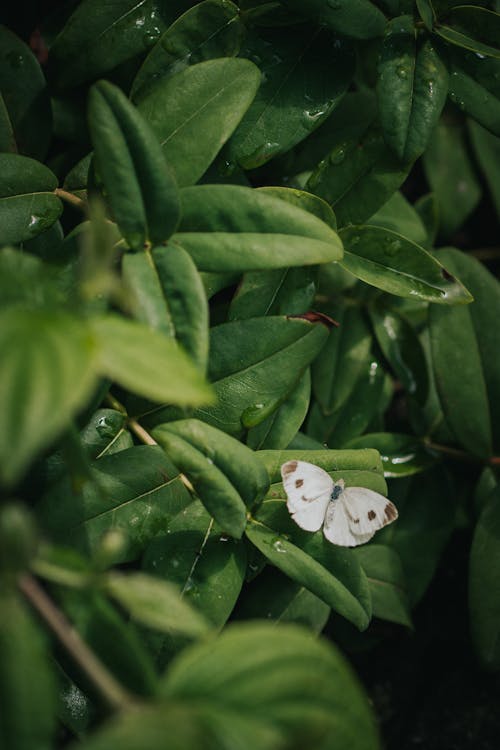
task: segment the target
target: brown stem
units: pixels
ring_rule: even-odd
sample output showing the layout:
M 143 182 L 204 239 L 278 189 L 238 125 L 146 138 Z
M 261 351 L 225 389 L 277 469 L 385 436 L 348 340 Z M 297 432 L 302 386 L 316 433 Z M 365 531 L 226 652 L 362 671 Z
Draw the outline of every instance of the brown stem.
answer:
M 75 661 L 99 691 L 106 702 L 112 709 L 118 711 L 133 707 L 136 703 L 136 699 L 123 688 L 86 644 L 64 615 L 54 604 L 33 576 L 29 574 L 23 574 L 18 581 L 19 588 Z
M 128 421 L 128 425 L 130 429 L 138 438 L 141 442 L 147 445 L 157 445 L 157 443 L 152 436 L 148 433 L 146 429 L 139 424 L 136 419 L 130 418 Z
M 83 211 L 86 211 L 87 205 L 85 201 L 74 194 L 61 188 L 56 188 L 54 192 L 56 196 L 57 196 L 68 203 Z

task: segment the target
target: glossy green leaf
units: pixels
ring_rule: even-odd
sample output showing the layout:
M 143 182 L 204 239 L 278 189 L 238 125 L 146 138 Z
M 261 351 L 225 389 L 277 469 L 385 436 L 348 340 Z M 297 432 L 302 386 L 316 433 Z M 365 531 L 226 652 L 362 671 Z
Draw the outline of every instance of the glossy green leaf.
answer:
M 269 482 L 266 470 L 255 453 L 239 442 L 211 426 L 195 419 L 172 422 L 156 428 L 154 433 L 160 443 L 166 439 L 166 433 L 176 436 L 187 442 L 197 450 L 203 454 L 205 462 L 220 470 L 236 489 L 246 505 L 250 507 L 259 502 L 266 493 L 269 487 Z
M 500 137 L 500 99 L 492 93 L 458 66 L 454 66 L 450 76 L 449 97 L 461 109 L 494 134 Z
M 370 306 L 369 312 L 374 331 L 379 345 L 386 359 L 405 390 L 421 404 L 426 402 L 428 391 L 428 383 L 427 364 L 423 348 L 414 329 L 406 319 L 388 306 L 380 302 Z
M 94 318 L 90 323 L 96 341 L 99 372 L 140 396 L 162 402 L 186 405 L 193 405 L 210 402 L 213 398 L 212 392 L 186 354 L 171 340 L 142 324 L 122 318 L 115 315 Z
M 151 658 L 145 647 L 140 633 L 130 621 L 126 621 L 112 603 L 92 587 L 81 591 L 65 588 L 59 590 L 57 594 L 61 607 L 75 629 L 90 648 L 119 681 L 136 694 L 144 696 L 150 695 L 156 690 L 156 676 Z M 62 664 L 68 675 L 77 682 L 86 694 L 98 699 L 93 682 L 84 675 L 73 662 L 62 655 Z
M 327 341 L 320 357 L 316 359 L 312 367 L 312 377 L 313 393 L 325 414 L 331 414 L 339 409 L 349 396 L 362 372 L 371 359 L 372 336 L 364 316 L 359 307 L 353 305 L 341 304 L 335 307 L 335 315 L 340 327 L 333 327 L 330 331 Z
M 204 0 L 188 10 L 167 29 L 149 53 L 134 79 L 131 90 L 131 98 L 136 101 L 150 93 L 156 84 L 186 67 L 210 59 L 236 56 L 238 54 L 244 34 L 244 28 L 240 19 L 238 8 L 229 0 Z
M 173 323 L 167 300 L 165 298 L 158 275 L 157 269 L 150 252 L 140 252 L 134 253 L 128 253 L 123 256 L 122 263 L 122 275 L 127 291 L 131 293 L 130 306 L 135 319 L 162 333 L 171 338 L 175 336 Z
M 371 433 L 355 438 L 348 443 L 348 448 L 373 448 L 379 451 L 385 477 L 401 477 L 411 475 L 425 471 L 436 463 L 438 455 L 426 446 L 425 442 L 411 435 L 396 433 Z
M 409 237 L 416 241 L 427 249 L 433 246 L 438 232 L 439 221 L 437 201 L 434 193 L 428 193 L 420 198 L 415 204 L 415 208 L 419 216 L 426 231 L 426 236 L 424 240 L 418 242 L 415 238 Z
M 256 189 L 260 192 L 278 198 L 309 212 L 324 222 L 333 229 L 337 229 L 336 217 L 328 203 L 312 193 L 302 190 L 293 188 L 278 186 L 264 186 Z
M 117 223 L 129 245 L 135 249 L 141 249 L 146 241 L 156 244 L 165 241 L 174 232 L 179 220 L 179 200 L 177 187 L 155 136 L 141 116 L 118 88 L 107 82 L 101 81 L 92 88 L 89 97 L 89 126 L 95 153 L 96 169 L 103 183 Z
M 329 618 L 330 612 L 330 607 L 309 591 L 284 575 L 278 569 L 268 567 L 246 588 L 236 613 L 237 618 L 247 620 L 258 619 L 262 620 L 267 619 L 278 623 L 287 622 L 304 625 L 314 632 L 320 633 Z
M 417 244 L 425 246 L 428 236 L 425 226 L 419 214 L 418 210 L 411 205 L 401 192 L 398 191 L 374 214 L 370 217 L 369 221 L 370 225 L 383 227 L 404 236 Z
M 418 10 L 419 14 L 425 25 L 429 31 L 433 31 L 436 18 L 435 11 L 431 0 L 416 0 L 416 6 Z
M 139 103 L 139 110 L 150 125 L 160 141 L 164 154 L 180 186 L 195 184 L 209 166 L 240 121 L 257 91 L 260 81 L 260 73 L 254 64 L 247 60 L 223 58 L 203 62 L 185 69 L 174 76 L 158 83 Z
M 0 92 L 0 152 L 17 152 L 17 147 L 12 124 L 2 95 Z
M 224 626 L 239 596 L 245 575 L 246 565 L 246 546 L 223 535 L 211 516 L 199 501 L 194 501 L 169 522 L 166 534 L 162 534 L 153 539 L 146 550 L 143 560 L 143 568 L 150 573 L 179 587 L 182 597 L 204 615 L 211 624 L 217 627 Z
M 170 698 L 198 703 L 220 703 L 228 708 L 270 721 L 286 733 L 286 745 L 306 746 L 312 740 L 326 750 L 342 747 L 350 747 L 354 750 L 375 750 L 379 747 L 377 735 L 367 702 L 354 677 L 333 645 L 314 638 L 306 631 L 293 625 L 246 624 L 231 626 L 217 640 L 195 646 L 186 651 L 175 661 L 164 680 L 162 692 Z M 298 700 L 302 709 L 297 710 Z
M 496 332 L 490 321 L 500 309 L 500 288 L 497 280 L 477 261 L 456 250 L 448 249 L 440 252 L 453 272 L 459 272 L 475 296 L 475 301 L 470 307 L 437 312 L 433 307 L 430 312 L 430 331 L 434 372 L 445 416 L 456 437 L 463 446 L 475 455 L 486 458 L 492 453 L 492 430 L 495 446 L 500 445 L 500 365 L 494 353 L 496 348 Z
M 11 750 L 30 750 L 35 747 L 46 750 L 51 747 L 54 740 L 56 699 L 54 679 L 47 647 L 38 623 L 33 621 L 24 604 L 15 593 L 2 586 L 0 594 L 0 607 L 2 614 L 0 621 L 0 659 L 2 666 L 0 677 L 0 700 L 2 708 L 0 715 L 0 742 L 2 746 Z
M 39 159 L 45 158 L 51 137 L 52 119 L 50 100 L 45 79 L 39 64 L 30 48 L 6 27 L 0 25 L 0 91 L 8 118 L 12 126 L 15 148 L 19 153 Z
M 180 633 L 187 636 L 196 637 L 207 632 L 208 626 L 203 617 L 182 599 L 177 588 L 167 582 L 140 572 L 124 573 L 113 572 L 106 575 L 105 586 L 105 591 L 123 607 L 130 615 L 132 619 L 148 627 L 169 633 Z
M 474 151 L 488 185 L 491 197 L 495 207 L 497 215 L 500 219 L 500 138 L 493 135 L 476 123 L 469 121 L 469 131 Z
M 53 76 L 59 89 L 69 89 L 76 85 L 96 78 L 119 65 L 145 52 L 153 46 L 166 26 L 165 19 L 167 14 L 163 5 L 155 0 L 119 0 L 111 4 L 104 4 L 97 0 L 84 0 L 76 8 L 51 46 L 50 55 Z
M 273 413 L 258 425 L 249 430 L 247 436 L 247 445 L 255 450 L 266 449 L 285 449 L 299 430 L 306 416 L 309 405 L 311 386 L 310 373 L 307 369 L 302 378 L 283 404 Z
M 352 48 L 347 42 L 326 32 L 321 33 L 317 28 L 300 27 L 296 29 L 288 28 L 281 34 L 275 30 L 264 31 L 248 36 L 240 55 L 256 62 L 262 73 L 262 83 L 253 101 L 229 142 L 226 153 L 229 164 L 235 163 L 246 170 L 260 166 L 279 154 L 288 150 L 303 139 L 326 119 L 347 89 L 354 72 L 354 56 Z
M 459 228 L 476 207 L 481 197 L 481 189 L 473 170 L 466 148 L 462 132 L 458 126 L 441 121 L 435 129 L 423 158 L 424 169 L 426 177 L 438 203 L 439 225 L 440 236 L 448 237 Z
M 69 729 L 73 734 L 77 738 L 83 737 L 95 720 L 96 711 L 95 707 L 89 698 L 80 688 L 66 673 L 57 662 L 56 667 L 58 687 L 58 707 L 57 714 L 59 719 L 63 726 Z
M 406 592 L 404 573 L 398 553 L 389 547 L 379 544 L 368 544 L 354 549 L 355 554 L 367 575 L 372 598 L 374 616 L 384 620 L 411 627 L 412 623 Z
M 398 296 L 421 299 L 448 305 L 467 303 L 471 301 L 471 296 L 458 279 L 454 278 L 434 257 L 421 247 L 402 236 L 386 229 L 367 225 L 349 227 L 341 230 L 341 237 L 345 247 L 344 257 L 341 262 L 343 267 L 365 282 Z
M 49 228 L 59 217 L 62 212 L 62 203 L 53 192 L 57 186 L 57 178 L 48 168 L 33 159 L 15 154 L 4 153 L 0 155 L 0 245 L 16 244 L 29 240 Z
M 233 435 L 241 435 L 244 428 L 255 427 L 277 409 L 294 389 L 308 366 L 321 350 L 327 337 L 327 328 L 321 323 L 310 322 L 302 318 L 270 317 L 231 322 L 213 328 L 211 332 L 209 375 L 219 401 L 213 406 L 199 409 L 197 413 L 202 419 Z
M 150 539 L 166 528 L 168 521 L 190 502 L 191 497 L 179 477 L 179 472 L 158 447 L 138 446 L 99 459 L 91 468 L 91 480 L 75 487 L 68 477 L 64 476 L 45 493 L 37 507 L 37 514 L 43 527 L 49 531 L 53 539 L 68 543 L 83 551 L 97 552 L 102 536 L 111 528 L 121 531 L 125 538 L 125 545 L 116 553 L 117 562 L 136 559 Z
M 434 30 L 440 37 L 451 44 L 471 50 L 477 54 L 500 58 L 500 14 L 487 9 L 470 5 L 461 5 L 451 9 L 448 18 L 448 24 L 436 24 Z
M 325 199 L 333 208 L 340 226 L 352 223 L 364 222 L 382 206 L 401 185 L 407 177 L 410 167 L 402 165 L 385 143 L 382 135 L 376 125 L 358 135 L 351 132 L 338 134 L 338 138 L 325 157 L 313 172 L 306 185 L 306 189 Z
M 191 255 L 197 266 L 202 271 L 225 272 L 280 268 L 291 266 L 320 263 L 339 259 L 342 255 L 342 247 L 336 232 L 312 214 L 290 203 L 263 192 L 240 186 L 202 185 L 185 189 L 181 192 L 182 204 L 182 218 L 178 232 L 174 237 Z M 303 250 L 307 242 L 307 253 Z
M 27 465 L 41 449 L 49 445 L 84 404 L 96 384 L 95 367 L 95 348 L 87 327 L 66 313 L 26 311 L 13 309 L 2 312 L 0 324 L 0 348 L 4 354 L 0 382 L 1 399 L 4 406 L 1 411 L 0 444 L 1 483 L 11 484 L 20 478 Z
M 416 30 L 412 16 L 401 16 L 390 21 L 386 29 L 378 66 L 379 75 L 377 83 L 377 92 L 381 123 L 386 141 L 401 161 L 412 162 L 424 152 L 431 133 L 438 120 L 445 102 L 448 89 L 448 70 L 430 40 L 426 39 L 418 44 Z
M 500 519 L 498 492 L 494 492 L 481 514 L 475 528 L 470 557 L 469 578 L 469 594 L 470 626 L 474 646 L 482 665 L 489 670 L 498 670 L 500 666 L 499 636 L 500 632 L 500 603 L 498 592 L 500 561 L 499 557 Z
M 281 4 L 290 9 L 306 15 L 319 23 L 343 34 L 359 39 L 368 39 L 382 35 L 385 27 L 385 18 L 381 10 L 377 8 L 375 4 L 367 0 L 316 0 L 280 0 Z
M 132 445 L 130 433 L 126 430 L 126 416 L 121 412 L 111 409 L 102 408 L 96 411 L 80 433 L 80 437 L 83 447 L 88 454 L 90 458 L 95 459 L 100 458 L 105 455 L 109 455 Z

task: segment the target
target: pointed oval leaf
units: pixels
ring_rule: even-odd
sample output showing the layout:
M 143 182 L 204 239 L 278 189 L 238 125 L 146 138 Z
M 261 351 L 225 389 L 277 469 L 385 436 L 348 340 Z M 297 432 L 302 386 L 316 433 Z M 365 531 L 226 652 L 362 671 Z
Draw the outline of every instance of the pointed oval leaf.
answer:
M 286 449 L 300 428 L 306 416 L 309 405 L 311 386 L 310 371 L 306 370 L 302 378 L 283 404 L 265 420 L 255 427 L 249 430 L 247 436 L 247 443 L 253 450 L 268 449 Z
M 181 186 L 194 184 L 208 168 L 222 146 L 230 136 L 240 121 L 251 102 L 260 83 L 260 74 L 258 68 L 248 60 L 223 58 L 199 63 L 188 68 L 172 77 L 158 83 L 139 103 L 139 109 L 159 139 L 165 156 Z
M 407 435 L 399 433 L 371 433 L 349 440 L 348 448 L 373 448 L 379 451 L 385 477 L 403 477 L 426 471 L 439 460 L 439 456 L 429 448 L 427 448 L 424 441 L 411 435 Z
M 157 243 L 165 241 L 174 232 L 179 220 L 179 200 L 176 182 L 168 167 L 157 139 L 139 113 L 118 88 L 110 83 L 102 81 L 92 87 L 89 98 L 89 126 L 95 153 L 96 168 L 103 183 L 116 220 L 127 242 L 132 248 L 140 249 L 146 241 Z
M 354 553 L 366 573 L 371 593 L 373 605 L 373 615 L 378 618 L 412 628 L 411 614 L 406 591 L 406 585 L 404 573 L 398 553 L 389 547 L 381 544 L 370 544 L 361 547 L 355 548 Z
M 447 271 L 436 259 L 420 246 L 396 233 L 381 227 L 367 225 L 349 227 L 341 230 L 341 237 L 346 249 L 341 265 L 363 281 L 398 296 L 422 299 L 447 305 L 468 303 L 473 299 L 462 284 Z
M 436 23 L 434 30 L 440 37 L 451 44 L 471 50 L 479 55 L 500 58 L 500 14 L 488 9 L 471 5 L 456 6 L 450 9 L 448 16 L 449 24 Z
M 359 39 L 368 39 L 379 36 L 383 33 L 386 24 L 386 20 L 381 10 L 373 3 L 368 0 L 313 0 L 280 0 L 281 3 L 292 10 L 308 16 L 319 23 L 343 34 Z

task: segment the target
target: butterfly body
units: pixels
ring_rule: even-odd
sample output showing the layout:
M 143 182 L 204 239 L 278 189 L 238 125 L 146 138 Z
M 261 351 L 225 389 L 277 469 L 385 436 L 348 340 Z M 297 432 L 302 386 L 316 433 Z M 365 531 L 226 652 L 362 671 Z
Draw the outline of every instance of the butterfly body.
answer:
M 346 487 L 342 478 L 334 482 L 326 471 L 312 464 L 302 461 L 288 461 L 281 466 L 281 473 L 287 497 L 287 507 L 294 521 L 303 529 L 309 531 L 318 531 L 322 526 L 324 535 L 330 542 L 342 546 L 357 546 L 370 540 L 376 531 L 395 520 L 399 516 L 396 507 L 384 496 L 367 488 L 357 487 Z

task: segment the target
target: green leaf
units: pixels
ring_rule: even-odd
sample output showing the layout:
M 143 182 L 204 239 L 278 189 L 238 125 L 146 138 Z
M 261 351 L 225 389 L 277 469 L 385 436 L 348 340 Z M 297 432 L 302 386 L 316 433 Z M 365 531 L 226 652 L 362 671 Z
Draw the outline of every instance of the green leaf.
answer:
M 463 304 L 471 301 L 471 296 L 458 279 L 454 278 L 438 261 L 423 248 L 402 236 L 384 228 L 366 225 L 349 227 L 341 230 L 341 237 L 346 249 L 341 263 L 343 267 L 365 282 L 398 296 L 421 299 L 448 305 Z
M 373 304 L 368 308 L 374 331 L 380 348 L 395 374 L 408 394 L 416 399 L 419 404 L 425 404 L 428 393 L 428 378 L 426 357 L 422 346 L 414 329 L 407 320 L 382 302 Z
M 279 154 L 285 152 L 302 140 L 326 119 L 347 89 L 354 72 L 354 56 L 352 47 L 344 40 L 314 28 L 300 26 L 296 29 L 288 28 L 283 32 L 259 30 L 259 34 L 248 36 L 240 55 L 257 62 L 263 76 L 261 85 L 253 101 L 229 142 L 226 154 L 229 164 L 235 163 L 246 170 L 260 166 Z
M 355 750 L 376 750 L 379 746 L 374 723 L 365 698 L 350 670 L 333 646 L 313 637 L 307 631 L 292 625 L 246 624 L 229 627 L 217 640 L 190 648 L 177 658 L 163 681 L 162 693 L 178 701 L 189 701 L 197 705 L 208 702 L 216 705 L 220 703 L 226 707 L 260 719 L 270 721 L 286 733 L 286 741 L 282 746 L 306 746 L 311 742 L 327 750 L 347 746 Z
M 194 501 L 169 522 L 166 534 L 159 535 L 152 540 L 146 550 L 143 560 L 143 568 L 149 573 L 178 586 L 185 601 L 189 602 L 206 617 L 209 622 L 216 627 L 222 627 L 227 620 L 239 596 L 245 575 L 246 565 L 246 550 L 244 544 L 232 540 L 223 534 L 210 515 L 199 501 Z
M 370 433 L 350 440 L 347 448 L 373 448 L 379 451 L 385 477 L 401 477 L 411 475 L 425 471 L 436 463 L 438 456 L 431 449 L 427 448 L 425 442 L 411 435 L 396 433 Z
M 171 338 L 175 337 L 174 327 L 168 303 L 164 295 L 158 275 L 158 271 L 150 252 L 140 252 L 134 253 L 126 253 L 122 260 L 122 275 L 127 291 L 131 293 L 130 307 L 135 319 L 162 333 Z
M 368 39 L 382 35 L 386 22 L 383 13 L 370 0 L 336 0 L 332 1 L 322 0 L 280 0 L 281 4 L 293 11 L 298 11 L 327 27 L 346 35 L 359 39 Z
M 70 620 L 73 628 L 78 632 L 84 641 L 119 681 L 136 694 L 147 697 L 155 692 L 157 681 L 151 657 L 144 645 L 142 635 L 130 621 L 126 621 L 113 604 L 94 588 L 79 590 L 65 588 L 58 590 L 57 595 L 63 610 Z M 69 659 L 62 654 L 62 665 L 69 676 L 91 697 L 98 698 L 93 682 Z
M 89 457 L 93 459 L 101 458 L 104 455 L 111 455 L 111 454 L 132 446 L 130 434 L 126 429 L 126 415 L 116 410 L 103 408 L 96 411 L 80 433 L 80 437 L 82 445 Z
M 435 129 L 423 158 L 424 169 L 426 177 L 438 203 L 439 225 L 439 233 L 444 237 L 449 237 L 460 227 L 476 207 L 481 197 L 481 189 L 473 170 L 460 128 L 456 125 L 441 121 Z
M 168 521 L 190 502 L 191 498 L 179 476 L 179 472 L 157 446 L 138 446 L 101 458 L 91 466 L 91 479 L 76 487 L 68 476 L 64 476 L 48 490 L 37 505 L 37 514 L 43 528 L 47 530 L 54 540 L 68 543 L 85 552 L 95 553 L 99 549 L 102 537 L 111 528 L 119 531 L 125 536 L 125 544 L 116 554 L 116 563 L 136 559 L 149 541 L 167 526 Z
M 315 595 L 336 611 L 355 625 L 360 630 L 364 630 L 369 624 L 369 615 L 364 608 L 339 579 L 322 564 L 309 554 L 291 542 L 282 534 L 255 520 L 251 520 L 247 526 L 245 533 L 249 540 L 269 561 L 286 575 Z
M 150 329 L 144 325 L 112 315 L 92 319 L 91 326 L 97 345 L 98 368 L 101 374 L 114 380 L 122 386 L 141 396 L 158 401 L 186 405 L 194 405 L 210 402 L 212 398 L 212 392 L 186 354 L 173 342 L 160 333 Z
M 242 444 L 217 430 L 196 420 L 186 420 L 161 425 L 153 430 L 153 435 L 171 459 L 190 480 L 197 494 L 207 509 L 224 531 L 237 538 L 241 537 L 246 521 L 246 502 L 250 505 L 264 494 L 267 488 L 267 478 L 264 470 L 252 452 Z M 251 482 L 248 488 L 244 485 L 247 478 Z
M 386 142 L 392 148 L 399 159 L 404 162 L 412 162 L 424 152 L 431 133 L 438 120 L 445 102 L 448 90 L 448 71 L 430 40 L 426 39 L 417 45 L 417 38 L 413 16 L 401 16 L 391 20 L 386 29 L 378 66 L 377 96 L 379 103 L 380 118 Z
M 488 185 L 491 197 L 495 207 L 497 215 L 500 219 L 500 138 L 493 135 L 476 123 L 469 121 L 468 125 L 472 143 L 476 157 L 481 167 L 484 176 Z
M 499 556 L 500 544 L 500 508 L 497 490 L 482 511 L 475 529 L 471 548 L 469 574 L 469 597 L 470 625 L 474 647 L 484 668 L 497 671 L 500 667 L 500 601 L 498 596 L 500 560 Z
M 2 94 L 0 92 L 0 152 L 11 152 L 15 153 L 17 150 L 13 128 Z
M 434 30 L 440 37 L 451 44 L 471 50 L 480 55 L 500 58 L 499 40 L 500 36 L 500 15 L 490 10 L 472 5 L 463 5 L 451 8 L 448 16 L 449 24 L 436 23 Z
M 198 420 L 191 419 L 172 422 L 156 428 L 154 433 L 161 443 L 167 433 L 177 436 L 191 445 L 198 451 L 202 453 L 206 462 L 219 469 L 229 480 L 236 489 L 246 505 L 251 507 L 263 498 L 269 487 L 269 482 L 266 470 L 255 453 L 231 437 L 216 429 Z
M 116 220 L 125 239 L 132 248 L 141 249 L 146 241 L 156 244 L 165 241 L 175 230 L 179 220 L 179 199 L 176 183 L 171 173 L 155 136 L 141 116 L 120 90 L 108 82 L 102 81 L 92 87 L 89 97 L 89 126 L 95 153 L 96 169 L 103 183 Z
M 356 224 L 365 221 L 382 206 L 401 185 L 408 175 L 410 165 L 402 165 L 385 143 L 381 133 L 376 125 L 358 134 L 351 131 L 346 133 L 339 132 L 337 140 L 313 172 L 306 185 L 306 189 L 325 199 L 334 209 L 340 226 L 352 223 Z
M 158 39 L 166 26 L 165 19 L 166 13 L 162 3 L 151 0 L 144 0 L 138 4 L 137 0 L 119 0 L 111 4 L 103 4 L 98 0 L 84 0 L 76 8 L 52 44 L 50 54 L 53 77 L 59 89 L 70 89 L 79 84 L 91 80 L 127 61 L 147 51 Z
M 131 98 L 137 101 L 151 92 L 155 85 L 190 65 L 211 59 L 237 56 L 245 31 L 239 16 L 239 9 L 229 0 L 204 0 L 188 10 L 167 29 L 149 53 L 134 79 L 131 90 Z
M 244 595 L 239 602 L 236 615 L 238 619 L 248 620 L 255 619 L 263 620 L 268 619 L 278 623 L 287 622 L 304 625 L 314 632 L 320 633 L 329 618 L 331 608 L 316 596 L 303 587 L 288 578 L 277 569 L 267 567 L 245 590 Z
M 28 253 L 12 248 L 2 248 L 0 252 L 0 304 L 1 308 L 17 307 L 27 310 L 39 310 L 43 308 L 52 309 L 62 302 L 60 292 L 55 283 L 54 275 L 48 267 L 38 258 Z
M 309 370 L 306 370 L 303 377 L 281 406 L 261 423 L 248 431 L 247 438 L 247 443 L 253 450 L 268 449 L 286 449 L 296 435 L 306 416 L 310 400 L 311 382 Z
M 299 315 L 308 311 L 312 305 L 316 290 L 317 269 L 313 267 L 276 268 L 268 271 L 258 271 L 246 273 L 233 298 L 228 313 L 228 320 L 236 320 L 271 315 Z
M 380 226 L 397 233 L 418 244 L 425 246 L 428 239 L 428 235 L 424 224 L 418 210 L 411 205 L 401 192 L 397 191 L 374 215 L 370 217 L 369 222 L 371 226 Z
M 130 613 L 132 619 L 148 627 L 168 633 L 180 633 L 187 636 L 196 637 L 204 634 L 208 631 L 208 626 L 203 617 L 180 597 L 178 590 L 173 585 L 154 577 L 138 572 L 123 573 L 113 572 L 107 575 L 105 581 L 105 591 Z
M 465 70 L 461 68 L 460 61 L 452 67 L 450 78 L 449 95 L 451 100 L 463 111 L 475 119 L 478 123 L 497 136 L 500 136 L 500 100 L 498 94 L 489 90 Z
M 38 625 L 33 622 L 24 605 L 16 595 L 2 586 L 0 593 L 0 607 L 2 614 L 0 621 L 0 659 L 2 666 L 0 674 L 0 701 L 2 708 L 0 716 L 0 744 L 10 750 L 31 750 L 36 747 L 45 750 L 51 747 L 54 739 L 56 701 L 55 686 L 49 656 L 46 644 Z
M 265 186 L 257 188 L 260 192 L 278 198 L 298 207 L 314 215 L 320 219 L 334 230 L 338 229 L 335 215 L 328 203 L 317 196 L 304 190 L 279 186 Z
M 240 121 L 251 102 L 259 86 L 260 74 L 255 65 L 247 60 L 223 58 L 204 62 L 194 65 L 163 81 L 158 82 L 151 91 L 140 100 L 139 109 L 159 139 L 165 156 L 177 179 L 180 186 L 195 184 L 209 166 Z
M 227 323 L 211 329 L 209 376 L 219 401 L 213 406 L 201 408 L 196 412 L 200 418 L 233 435 L 241 435 L 244 428 L 251 428 L 263 421 L 280 406 L 294 389 L 308 366 L 321 350 L 327 336 L 327 330 L 324 325 L 299 318 L 267 317 Z
M 96 383 L 95 366 L 95 347 L 87 327 L 66 313 L 56 312 L 26 311 L 14 309 L 3 312 L 0 318 L 0 349 L 4 353 L 0 381 L 0 397 L 3 405 L 0 418 L 0 481 L 9 486 L 20 478 L 29 463 L 41 449 L 49 445 L 68 424 L 90 395 Z
M 62 203 L 53 192 L 57 186 L 57 178 L 48 168 L 33 159 L 15 154 L 4 153 L 0 155 L 0 245 L 17 244 L 29 240 L 49 228 L 58 219 L 62 212 Z
M 471 308 L 460 308 L 438 311 L 432 307 L 430 313 L 430 331 L 434 371 L 443 408 L 447 421 L 461 444 L 473 454 L 483 458 L 490 457 L 492 449 L 492 429 L 495 446 L 500 445 L 500 365 L 494 353 L 496 348 L 496 331 L 491 322 L 500 308 L 500 288 L 498 282 L 478 261 L 456 250 L 448 249 L 439 252 L 453 272 L 458 271 L 476 296 Z
M 397 552 L 389 547 L 379 544 L 370 544 L 354 549 L 355 555 L 361 564 L 367 575 L 373 603 L 373 615 L 381 619 L 407 626 L 412 627 L 411 617 L 406 592 L 404 572 Z
M 174 239 L 188 251 L 200 270 L 218 272 L 245 271 L 307 265 L 337 260 L 342 256 L 342 247 L 336 231 L 312 214 L 290 203 L 263 192 L 244 187 L 231 185 L 202 185 L 185 189 L 181 192 L 182 206 L 182 220 Z M 303 248 L 307 242 L 307 253 Z
M 0 25 L 0 89 L 8 120 L 11 123 L 16 150 L 23 154 L 42 160 L 45 156 L 50 142 L 52 125 L 52 116 L 49 96 L 45 79 L 38 62 L 30 48 L 6 27 Z

